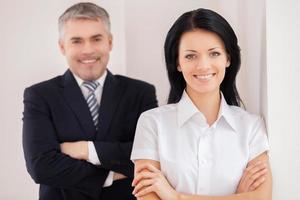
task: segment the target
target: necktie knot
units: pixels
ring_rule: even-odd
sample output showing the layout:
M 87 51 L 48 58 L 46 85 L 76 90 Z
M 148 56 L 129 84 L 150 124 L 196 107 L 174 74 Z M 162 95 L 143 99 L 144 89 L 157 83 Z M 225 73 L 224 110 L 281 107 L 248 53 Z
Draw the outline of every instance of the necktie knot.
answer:
M 84 83 L 83 81 L 83 86 L 87 88 L 90 92 L 94 92 L 99 85 L 99 82 L 95 81 L 85 81 Z

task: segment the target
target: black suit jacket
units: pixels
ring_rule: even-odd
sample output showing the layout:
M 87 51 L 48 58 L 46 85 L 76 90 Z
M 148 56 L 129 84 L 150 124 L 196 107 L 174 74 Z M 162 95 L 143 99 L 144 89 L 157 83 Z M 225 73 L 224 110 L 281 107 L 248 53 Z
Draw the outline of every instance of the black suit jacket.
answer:
M 131 180 L 133 176 L 133 164 L 130 160 L 133 139 L 138 118 L 143 111 L 153 108 L 157 106 L 157 102 L 155 94 L 155 88 L 150 84 L 140 81 L 117 75 L 112 75 L 109 70 L 105 81 L 99 111 L 99 128 L 97 132 L 94 126 L 89 109 L 79 86 L 74 78 L 72 73 L 68 70 L 63 76 L 59 76 L 50 80 L 37 84 L 25 89 L 24 96 L 23 129 L 23 146 L 27 170 L 35 182 L 40 184 L 40 191 L 39 195 L 41 200 L 55 200 L 66 199 L 71 200 L 96 199 L 100 199 L 103 192 L 102 186 L 105 181 L 110 170 L 124 174 Z M 81 141 L 79 140 L 94 141 L 97 153 L 101 163 L 101 166 L 96 166 L 86 161 L 74 159 L 60 152 L 60 143 L 64 142 Z M 131 193 L 129 185 L 131 181 L 127 181 L 125 186 L 118 186 L 115 190 L 111 188 L 112 192 L 118 195 L 119 199 Z

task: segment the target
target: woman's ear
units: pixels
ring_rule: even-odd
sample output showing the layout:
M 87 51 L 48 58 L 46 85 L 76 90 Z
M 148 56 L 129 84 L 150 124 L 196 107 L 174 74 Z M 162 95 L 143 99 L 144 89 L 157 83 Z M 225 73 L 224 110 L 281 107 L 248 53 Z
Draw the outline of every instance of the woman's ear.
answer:
M 181 71 L 181 66 L 179 65 L 178 64 L 177 69 L 180 73 L 182 70 Z
M 230 63 L 229 59 L 226 64 L 226 67 L 229 67 L 231 63 Z
M 231 60 L 229 55 L 227 55 L 227 57 L 226 68 L 230 66 L 231 62 L 229 61 Z

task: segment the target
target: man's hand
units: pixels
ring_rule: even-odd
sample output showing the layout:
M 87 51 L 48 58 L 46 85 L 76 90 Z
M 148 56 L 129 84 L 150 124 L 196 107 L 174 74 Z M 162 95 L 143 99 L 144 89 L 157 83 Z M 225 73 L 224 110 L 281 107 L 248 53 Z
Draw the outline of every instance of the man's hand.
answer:
M 86 141 L 78 141 L 76 142 L 65 142 L 60 144 L 61 152 L 68 155 L 73 158 L 75 159 L 82 160 L 88 160 L 88 142 Z
M 117 180 L 128 178 L 124 175 L 116 172 L 114 172 L 113 179 L 114 181 Z

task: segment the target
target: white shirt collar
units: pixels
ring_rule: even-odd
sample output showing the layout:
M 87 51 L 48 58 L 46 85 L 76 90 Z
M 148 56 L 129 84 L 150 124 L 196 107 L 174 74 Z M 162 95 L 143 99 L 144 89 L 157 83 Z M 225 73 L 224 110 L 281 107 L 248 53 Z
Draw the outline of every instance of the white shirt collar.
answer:
M 199 113 L 202 119 L 201 122 L 203 123 L 206 121 L 204 116 L 197 108 L 193 103 L 189 96 L 188 95 L 184 89 L 181 99 L 178 103 L 177 117 L 178 121 L 179 128 L 193 116 L 197 113 Z
M 103 87 L 104 86 L 104 82 L 106 78 L 107 74 L 107 70 L 106 69 L 101 77 L 100 77 L 96 80 L 94 81 L 97 81 L 100 85 L 101 86 Z M 76 81 L 80 87 L 81 87 L 81 86 L 84 81 L 85 80 L 83 80 L 75 74 L 73 73 L 71 74 L 73 74 Z
M 222 92 L 221 93 L 221 103 L 219 112 L 217 120 L 218 122 L 219 120 L 222 116 L 231 127 L 236 133 L 237 131 L 236 121 L 234 117 L 234 113 L 231 107 L 228 105 Z
M 181 99 L 178 103 L 177 117 L 178 121 L 178 126 L 180 127 L 192 117 L 196 114 L 198 113 L 199 114 L 201 118 L 200 123 L 202 124 L 206 124 L 206 120 L 204 114 L 199 111 L 192 101 L 184 89 Z M 226 121 L 233 129 L 234 130 L 236 130 L 236 126 L 235 121 L 233 117 L 233 114 L 222 93 L 221 94 L 221 101 L 220 108 L 216 122 L 218 122 L 222 116 Z

